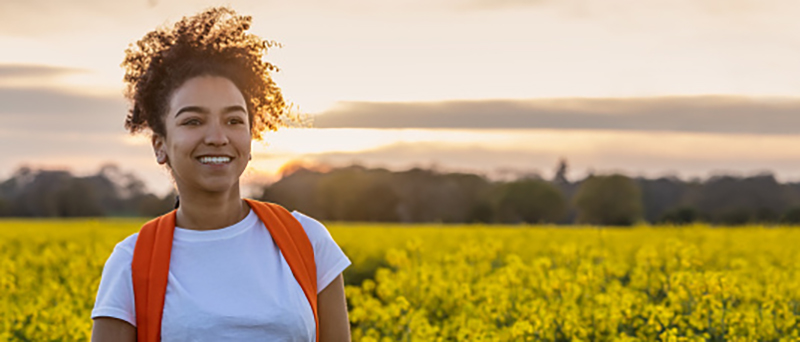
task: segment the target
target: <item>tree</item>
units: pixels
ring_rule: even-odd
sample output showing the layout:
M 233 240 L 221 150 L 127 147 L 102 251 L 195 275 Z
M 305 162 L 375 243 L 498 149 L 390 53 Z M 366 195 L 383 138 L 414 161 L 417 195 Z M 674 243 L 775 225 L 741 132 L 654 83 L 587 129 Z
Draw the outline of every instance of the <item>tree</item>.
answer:
M 61 217 L 103 216 L 104 212 L 101 206 L 96 192 L 91 183 L 84 178 L 71 178 L 65 182 L 57 192 L 53 195 L 56 200 L 56 216 Z
M 635 181 L 623 175 L 616 174 L 605 176 L 590 176 L 582 183 L 575 198 L 575 204 L 578 210 L 578 223 L 627 226 L 633 224 L 641 218 L 643 213 L 641 190 Z
M 289 172 L 284 172 L 283 176 L 280 180 L 265 187 L 262 194 L 258 199 L 270 202 L 278 203 L 290 210 L 296 210 L 308 215 L 322 220 L 331 219 L 328 215 L 328 211 L 323 206 L 325 201 L 320 198 L 318 191 L 320 180 L 326 175 L 315 170 L 299 167 Z
M 777 222 L 780 218 L 780 213 L 784 213 L 790 205 L 792 197 L 788 187 L 783 186 L 770 174 L 763 174 L 745 178 L 729 176 L 719 176 L 711 178 L 702 185 L 697 194 L 690 204 L 696 207 L 713 222 L 731 225 L 745 224 L 755 222 Z
M 415 168 L 404 172 L 393 173 L 391 178 L 393 186 L 400 199 L 398 210 L 400 221 L 405 222 L 479 222 L 491 217 L 490 208 L 486 200 L 490 187 L 489 182 L 483 177 L 475 174 L 457 173 L 441 173 L 431 170 Z
M 318 200 L 329 219 L 345 221 L 398 221 L 397 208 L 399 199 L 391 185 L 391 173 L 386 170 L 368 170 L 362 167 L 354 166 L 333 171 L 320 178 L 317 189 Z
M 11 216 L 12 212 L 11 205 L 10 205 L 9 201 L 6 200 L 2 198 L 0 198 L 0 217 L 9 216 Z
M 790 208 L 783 213 L 781 220 L 782 223 L 787 224 L 795 225 L 800 224 L 800 207 L 796 206 Z
M 680 221 L 682 223 L 690 217 L 683 215 L 692 215 L 688 211 L 680 213 L 674 211 L 689 208 L 695 209 L 696 214 L 700 214 L 693 206 L 687 205 L 685 197 L 690 190 L 690 185 L 675 177 L 662 177 L 657 179 L 646 179 L 640 178 L 636 180 L 642 192 L 643 218 L 649 222 L 657 222 L 669 217 L 670 222 Z M 690 219 L 695 221 L 696 217 Z
M 173 191 L 161 198 L 153 194 L 147 194 L 137 197 L 136 204 L 136 211 L 138 215 L 146 217 L 154 217 L 162 215 L 169 212 L 174 209 L 176 193 L 173 189 Z
M 146 195 L 144 183 L 132 174 L 120 171 L 118 167 L 108 164 L 103 166 L 97 174 L 79 178 L 64 170 L 35 170 L 25 167 L 18 169 L 11 178 L 0 183 L 0 197 L 6 205 L 0 211 L 0 215 L 13 216 L 61 217 L 100 216 L 112 215 L 119 216 L 138 215 L 137 207 L 139 200 Z
M 554 183 L 559 184 L 569 184 L 569 180 L 565 177 L 568 171 L 568 167 L 566 159 L 560 159 L 553 180 Z
M 521 222 L 532 223 L 555 223 L 565 215 L 567 207 L 565 200 L 559 189 L 546 181 L 535 179 L 524 179 L 500 185 L 498 191 L 497 210 L 498 220 L 507 223 L 517 223 Z
M 684 225 L 694 223 L 700 219 L 700 213 L 694 207 L 682 206 L 666 211 L 662 216 L 660 220 L 662 222 L 668 223 L 676 225 Z

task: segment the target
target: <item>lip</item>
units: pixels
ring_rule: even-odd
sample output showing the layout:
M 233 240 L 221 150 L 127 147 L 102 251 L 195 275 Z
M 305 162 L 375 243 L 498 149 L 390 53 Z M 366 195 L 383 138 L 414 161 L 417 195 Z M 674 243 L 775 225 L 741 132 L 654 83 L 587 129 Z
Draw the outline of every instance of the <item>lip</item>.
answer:
M 236 159 L 234 156 L 223 154 L 203 154 L 205 155 L 200 155 L 196 157 L 195 156 L 195 160 L 203 166 L 206 167 L 214 169 L 221 169 L 226 167 L 232 164 L 232 162 Z M 216 163 L 209 163 L 207 164 L 200 161 L 200 159 L 204 157 L 225 157 L 230 158 L 230 161 L 226 163 L 214 164 Z
M 232 159 L 236 158 L 232 155 L 224 154 L 201 154 L 203 155 L 198 155 L 194 158 L 197 159 L 199 159 L 198 160 L 203 157 L 227 157 Z

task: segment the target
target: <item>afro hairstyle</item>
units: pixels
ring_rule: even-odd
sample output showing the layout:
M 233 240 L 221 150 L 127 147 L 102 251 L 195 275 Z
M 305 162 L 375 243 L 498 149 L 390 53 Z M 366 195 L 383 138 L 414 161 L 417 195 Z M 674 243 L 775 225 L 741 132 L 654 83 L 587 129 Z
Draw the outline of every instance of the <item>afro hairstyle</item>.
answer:
M 253 18 L 236 14 L 232 9 L 225 7 L 209 8 L 191 17 L 184 17 L 171 28 L 162 27 L 148 33 L 140 40 L 126 48 L 125 58 L 121 65 L 124 69 L 125 96 L 131 103 L 125 122 L 125 128 L 132 134 L 148 130 L 157 135 L 166 136 L 163 117 L 168 109 L 169 98 L 174 91 L 190 78 L 207 75 L 226 77 L 236 85 L 246 100 L 252 138 L 260 140 L 262 132 L 291 124 L 294 119 L 283 98 L 281 90 L 271 78 L 270 73 L 279 69 L 264 59 L 267 49 L 280 44 L 269 41 L 247 32 Z

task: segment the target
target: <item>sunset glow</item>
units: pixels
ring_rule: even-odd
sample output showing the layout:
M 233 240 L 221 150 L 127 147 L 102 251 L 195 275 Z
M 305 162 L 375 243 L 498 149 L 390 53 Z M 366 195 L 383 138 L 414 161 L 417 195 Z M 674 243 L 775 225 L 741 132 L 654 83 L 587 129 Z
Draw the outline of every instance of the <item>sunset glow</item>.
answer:
M 255 157 L 248 178 L 274 177 L 282 165 L 295 160 L 339 164 L 353 162 L 398 168 L 430 165 L 489 173 L 498 168 L 534 169 L 546 176 L 559 158 L 569 159 L 575 175 L 591 171 L 622 170 L 632 174 L 674 174 L 705 177 L 721 170 L 746 173 L 769 169 L 782 179 L 800 179 L 797 145 L 800 139 L 790 128 L 800 89 L 800 24 L 795 17 L 800 4 L 786 0 L 754 1 L 687 0 L 638 3 L 627 1 L 416 1 L 379 4 L 360 0 L 325 2 L 303 1 L 276 3 L 239 0 L 229 2 L 236 11 L 253 16 L 252 32 L 284 45 L 269 50 L 266 58 L 281 69 L 272 76 L 294 108 L 319 119 L 342 118 L 342 104 L 356 104 L 365 108 L 360 115 L 380 124 L 382 115 L 393 115 L 395 126 L 359 125 L 329 119 L 324 127 L 273 131 L 253 145 Z M 208 0 L 192 0 L 183 2 L 143 1 L 108 3 L 95 0 L 27 2 L 11 1 L 0 2 L 0 143 L 6 146 L 0 159 L 0 176 L 6 176 L 21 165 L 63 167 L 86 173 L 109 161 L 138 172 L 157 191 L 169 188 L 169 177 L 151 161 L 152 152 L 145 137 L 128 137 L 122 126 L 128 105 L 123 98 L 121 62 L 126 48 L 150 30 L 217 4 Z M 561 112 L 537 111 L 538 119 L 519 126 L 513 121 L 526 115 L 523 108 L 513 114 L 501 109 L 480 114 L 441 109 L 442 102 L 470 100 L 477 104 L 509 100 L 561 101 Z M 635 122 L 593 120 L 593 109 L 577 103 L 583 99 L 619 99 L 620 104 L 661 97 L 677 97 L 670 107 L 654 107 L 643 113 L 634 104 L 626 114 Z M 740 99 L 786 99 L 793 104 L 785 108 L 762 101 L 748 108 L 738 102 L 712 113 L 696 102 L 688 112 L 677 112 L 696 95 Z M 780 123 L 763 122 L 756 128 L 744 121 L 736 125 L 725 113 L 757 122 L 762 108 L 774 109 L 769 118 L 788 118 Z M 404 104 L 418 104 L 427 111 L 424 124 L 404 118 Z M 482 128 L 479 119 L 496 117 L 504 124 Z M 391 114 L 368 106 L 383 103 L 398 109 Z M 682 121 L 695 118 L 708 124 L 702 130 Z

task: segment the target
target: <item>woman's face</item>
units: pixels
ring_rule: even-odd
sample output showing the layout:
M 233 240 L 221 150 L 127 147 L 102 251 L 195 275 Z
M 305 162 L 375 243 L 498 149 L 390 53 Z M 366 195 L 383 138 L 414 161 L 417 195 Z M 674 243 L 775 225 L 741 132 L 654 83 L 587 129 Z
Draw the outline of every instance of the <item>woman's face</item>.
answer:
M 227 78 L 215 76 L 199 76 L 190 79 L 174 91 L 169 101 L 169 106 L 164 118 L 166 137 L 153 136 L 153 145 L 159 164 L 168 163 L 180 191 L 222 192 L 234 189 L 238 190 L 240 176 L 246 168 L 250 156 L 251 136 L 245 99 L 236 86 Z

